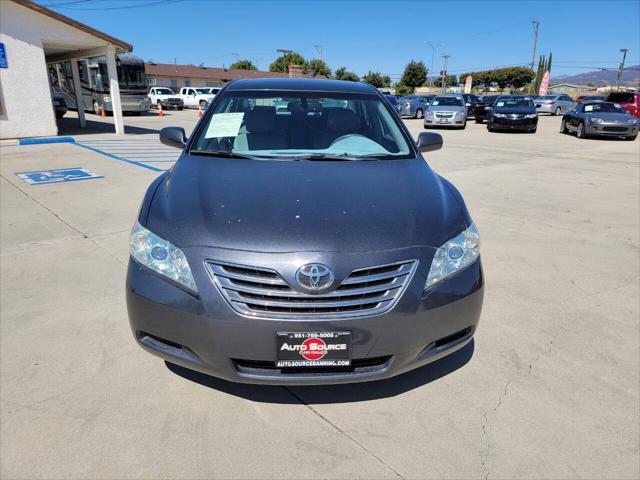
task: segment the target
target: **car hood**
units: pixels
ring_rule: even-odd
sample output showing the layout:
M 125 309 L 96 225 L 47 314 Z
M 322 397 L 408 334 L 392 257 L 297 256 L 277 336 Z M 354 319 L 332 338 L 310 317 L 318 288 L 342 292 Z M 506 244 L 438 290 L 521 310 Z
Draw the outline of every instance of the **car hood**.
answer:
M 598 113 L 586 114 L 587 118 L 598 118 L 610 122 L 635 122 L 635 118 L 627 114 L 611 112 L 604 112 Z
M 155 193 L 146 219 L 140 221 L 151 231 L 180 247 L 205 246 L 262 252 L 327 251 L 353 252 L 385 250 L 419 246 L 438 247 L 462 231 L 470 221 L 465 207 L 455 188 L 435 174 L 422 159 L 375 161 L 294 161 L 226 159 L 185 154 L 164 178 Z
M 429 110 L 433 112 L 466 112 L 466 107 L 462 106 L 429 106 Z

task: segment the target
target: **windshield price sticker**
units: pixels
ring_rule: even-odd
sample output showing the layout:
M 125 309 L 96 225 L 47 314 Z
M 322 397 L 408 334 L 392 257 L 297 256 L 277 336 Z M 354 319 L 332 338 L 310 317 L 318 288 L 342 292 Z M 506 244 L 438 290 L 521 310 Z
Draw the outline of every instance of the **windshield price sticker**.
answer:
M 213 115 L 204 138 L 236 137 L 240 129 L 244 115 L 244 112 L 235 112 L 233 113 L 225 113 L 213 114 Z

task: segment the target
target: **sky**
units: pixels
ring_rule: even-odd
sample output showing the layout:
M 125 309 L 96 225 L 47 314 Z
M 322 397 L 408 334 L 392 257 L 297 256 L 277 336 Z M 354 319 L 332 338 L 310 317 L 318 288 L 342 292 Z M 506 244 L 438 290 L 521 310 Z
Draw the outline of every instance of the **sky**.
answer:
M 454 74 L 503 66 L 522 65 L 531 63 L 534 37 L 532 20 L 540 21 L 537 54 L 553 52 L 553 76 L 569 75 L 602 68 L 617 68 L 621 59 L 620 48 L 628 48 L 626 66 L 640 65 L 640 0 L 605 1 L 481 1 L 313 1 L 115 0 L 36 0 L 41 4 L 132 44 L 136 55 L 155 62 L 228 67 L 237 57 L 250 59 L 261 69 L 267 70 L 271 62 L 278 56 L 277 49 L 292 49 L 307 58 L 319 58 L 317 45 L 322 46 L 323 57 L 333 71 L 343 66 L 359 75 L 373 69 L 398 80 L 406 64 L 413 59 L 423 61 L 429 69 L 433 51 L 426 41 L 435 47 L 434 76 L 442 69 L 442 54 L 450 54 L 448 72 Z

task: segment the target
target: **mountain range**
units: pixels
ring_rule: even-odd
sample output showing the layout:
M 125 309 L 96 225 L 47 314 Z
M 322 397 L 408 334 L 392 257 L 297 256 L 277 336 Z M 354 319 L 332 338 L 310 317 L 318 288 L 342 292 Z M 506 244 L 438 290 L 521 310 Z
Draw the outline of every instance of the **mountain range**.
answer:
M 573 75 L 565 75 L 553 76 L 550 83 L 552 84 L 561 83 L 567 83 L 581 85 L 593 84 L 594 85 L 600 85 L 615 84 L 617 81 L 617 70 L 597 70 Z M 622 79 L 622 83 L 626 85 L 636 85 L 640 84 L 640 65 L 630 66 L 624 69 Z

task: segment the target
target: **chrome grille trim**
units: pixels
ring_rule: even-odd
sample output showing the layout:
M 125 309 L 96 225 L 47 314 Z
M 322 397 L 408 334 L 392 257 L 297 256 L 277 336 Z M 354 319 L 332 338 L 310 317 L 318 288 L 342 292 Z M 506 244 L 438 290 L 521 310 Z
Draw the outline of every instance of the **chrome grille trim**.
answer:
M 274 270 L 207 260 L 205 264 L 213 282 L 231 307 L 240 314 L 253 317 L 274 318 L 340 318 L 375 315 L 389 311 L 397 302 L 409 284 L 417 268 L 418 261 L 413 260 L 353 270 L 337 288 L 323 294 L 309 294 L 295 290 Z

